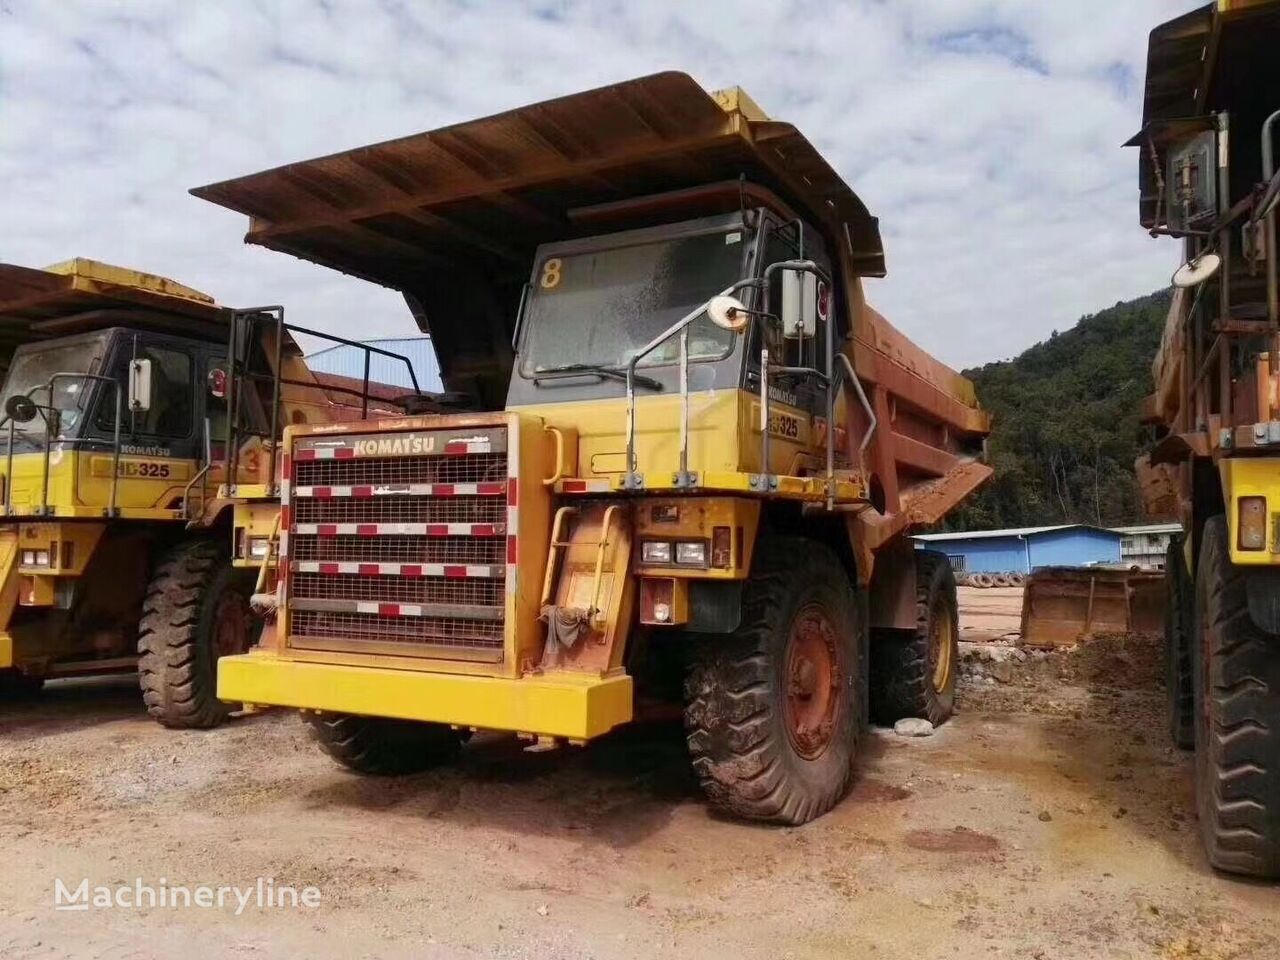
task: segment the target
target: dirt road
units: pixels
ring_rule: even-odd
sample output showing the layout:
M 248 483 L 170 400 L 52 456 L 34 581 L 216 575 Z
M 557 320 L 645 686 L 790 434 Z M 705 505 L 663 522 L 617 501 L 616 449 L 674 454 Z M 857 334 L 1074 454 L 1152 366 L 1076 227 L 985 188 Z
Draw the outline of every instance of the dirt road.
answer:
M 1111 689 L 1098 679 L 1077 676 L 1048 690 L 1028 676 L 1022 698 L 1000 699 L 987 687 L 969 690 L 962 714 L 931 738 L 907 741 L 880 730 L 868 741 L 854 794 L 831 814 L 801 829 L 757 828 L 710 815 L 687 773 L 679 728 L 649 726 L 582 749 L 531 755 L 506 740 L 473 741 L 459 767 L 396 781 L 357 778 L 338 769 L 311 746 L 295 716 L 251 716 L 211 733 L 169 733 L 144 719 L 129 681 L 53 685 L 35 704 L 6 705 L 0 713 L 0 818 L 5 826 L 4 883 L 0 891 L 0 958 L 398 957 L 805 958 L 1274 958 L 1280 954 L 1280 888 L 1233 882 L 1209 873 L 1194 839 L 1186 758 L 1165 745 L 1156 690 Z M 53 909 L 55 879 L 75 884 L 252 884 L 258 876 L 321 890 L 316 909 L 115 908 L 59 913 Z M 1051 697 L 1066 709 L 1038 710 Z

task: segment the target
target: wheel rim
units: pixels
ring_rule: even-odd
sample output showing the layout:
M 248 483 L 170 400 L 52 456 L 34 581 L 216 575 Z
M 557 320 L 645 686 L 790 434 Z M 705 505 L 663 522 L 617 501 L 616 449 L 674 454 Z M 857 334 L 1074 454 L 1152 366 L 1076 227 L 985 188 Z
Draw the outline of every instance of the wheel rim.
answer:
M 818 604 L 810 604 L 801 610 L 794 620 L 788 639 L 785 663 L 787 689 L 784 710 L 788 736 L 795 751 L 805 759 L 815 759 L 823 753 L 833 739 L 840 702 L 842 678 L 837 652 L 836 631 L 826 612 Z
M 951 619 L 946 602 L 938 602 L 935 607 L 930 618 L 930 625 L 928 659 L 933 689 L 937 693 L 943 693 L 949 685 L 952 667 L 952 656 L 954 644 L 952 617 Z
M 248 648 L 248 622 L 250 614 L 242 596 L 229 591 L 219 598 L 215 611 L 213 635 L 213 649 L 216 657 L 220 657 L 242 653 Z

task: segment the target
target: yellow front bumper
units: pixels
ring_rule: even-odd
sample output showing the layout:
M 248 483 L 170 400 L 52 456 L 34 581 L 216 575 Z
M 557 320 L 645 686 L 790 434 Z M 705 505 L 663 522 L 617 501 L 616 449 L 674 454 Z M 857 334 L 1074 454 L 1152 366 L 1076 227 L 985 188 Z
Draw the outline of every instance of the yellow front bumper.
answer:
M 217 693 L 221 700 L 452 724 L 460 726 L 513 731 L 586 740 L 603 734 L 633 718 L 633 680 L 624 674 L 606 678 L 572 673 L 551 673 L 521 680 L 294 661 L 271 655 L 253 653 L 219 659 Z

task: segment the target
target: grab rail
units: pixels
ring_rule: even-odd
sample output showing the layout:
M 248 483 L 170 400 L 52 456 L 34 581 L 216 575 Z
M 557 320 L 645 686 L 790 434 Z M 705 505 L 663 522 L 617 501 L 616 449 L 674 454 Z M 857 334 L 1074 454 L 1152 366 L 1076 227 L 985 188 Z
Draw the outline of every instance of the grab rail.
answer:
M 626 367 L 626 392 L 628 406 L 626 468 L 623 486 L 627 489 L 643 489 L 643 476 L 637 472 L 635 449 L 635 375 L 639 361 L 676 334 L 681 333 L 680 377 L 681 399 L 680 454 L 680 466 L 675 485 L 681 487 L 696 483 L 696 476 L 688 471 L 689 412 L 688 383 L 688 341 L 687 328 L 706 311 L 711 300 L 706 300 L 662 333 L 651 340 L 631 357 Z M 740 289 L 759 286 L 762 281 L 755 277 L 735 282 L 717 295 L 728 296 Z

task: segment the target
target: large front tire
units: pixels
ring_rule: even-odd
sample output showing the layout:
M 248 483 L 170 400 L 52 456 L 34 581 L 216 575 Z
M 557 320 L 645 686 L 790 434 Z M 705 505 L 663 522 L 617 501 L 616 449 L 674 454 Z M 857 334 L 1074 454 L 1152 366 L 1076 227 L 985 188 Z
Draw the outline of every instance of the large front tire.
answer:
M 1193 691 L 1189 632 L 1194 585 L 1190 581 L 1183 558 L 1181 537 L 1171 538 L 1166 554 L 1164 576 L 1166 591 L 1164 660 L 1167 712 L 1171 739 L 1178 748 L 1189 750 L 1195 745 L 1195 712 Z
M 693 767 L 706 796 L 717 808 L 744 818 L 790 824 L 805 823 L 830 809 L 844 796 L 850 784 L 861 717 L 860 615 L 852 583 L 836 557 L 822 544 L 799 538 L 768 538 L 758 545 L 751 577 L 745 586 L 741 622 L 733 635 L 699 638 L 685 684 L 685 723 Z
M 1230 560 L 1225 519 L 1218 515 L 1205 523 L 1196 581 L 1195 628 L 1191 635 L 1195 722 L 1196 797 L 1201 834 L 1210 864 L 1224 871 L 1261 878 L 1280 878 L 1280 638 L 1265 633 L 1253 623 L 1248 610 L 1245 576 Z
M 959 649 L 958 607 L 954 574 L 947 557 L 937 551 L 916 551 L 916 623 L 913 630 L 876 630 L 871 645 L 871 712 L 879 723 L 891 724 L 905 717 L 925 718 L 936 726 L 946 721 L 954 711 Z
M 419 722 L 336 713 L 304 713 L 314 741 L 333 760 L 352 771 L 368 775 L 395 776 L 419 772 L 455 760 L 461 747 L 461 734 L 446 724 Z
M 214 540 L 199 539 L 176 544 L 162 557 L 147 588 L 138 641 L 140 683 L 149 716 L 169 728 L 211 728 L 223 722 L 234 708 L 216 697 L 216 662 L 220 656 L 245 652 L 251 642 L 253 618 L 249 603 L 252 582 L 250 573 L 232 568 L 227 550 Z

